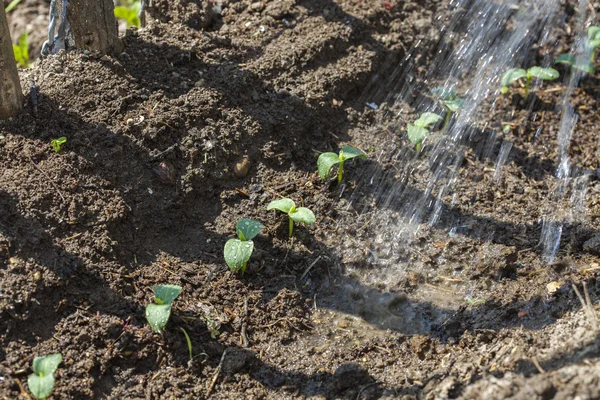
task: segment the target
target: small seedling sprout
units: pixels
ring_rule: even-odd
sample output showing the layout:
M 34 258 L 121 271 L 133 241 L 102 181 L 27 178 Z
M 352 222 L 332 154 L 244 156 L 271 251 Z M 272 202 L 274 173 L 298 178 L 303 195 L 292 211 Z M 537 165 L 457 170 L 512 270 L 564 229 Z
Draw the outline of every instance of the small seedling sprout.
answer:
M 29 50 L 28 35 L 25 31 L 20 37 L 17 45 L 13 44 L 13 50 L 15 61 L 19 64 L 24 68 L 28 68 L 32 65 L 29 60 Z
M 434 96 L 439 99 L 446 112 L 445 121 L 442 130 L 445 130 L 449 123 L 451 116 L 463 107 L 464 103 L 464 99 L 458 97 L 456 91 L 452 88 L 440 87 L 436 87 L 431 91 Z
M 565 53 L 556 58 L 554 62 L 556 64 L 567 64 L 576 69 L 582 71 L 587 74 L 595 74 L 595 69 L 593 64 L 591 61 L 582 63 L 577 61 L 577 59 L 574 55 Z
M 574 68 L 589 74 L 595 74 L 595 53 L 597 48 L 600 47 L 600 26 L 589 26 L 588 31 L 587 38 L 584 44 L 584 50 L 585 54 L 589 54 L 588 59 L 584 61 L 582 60 L 578 60 L 576 56 L 566 53 L 560 55 L 554 62 L 556 64 L 567 64 Z
M 174 285 L 159 285 L 154 288 L 154 299 L 155 303 L 148 304 L 146 308 L 145 315 L 148 322 L 152 329 L 161 334 L 169 319 L 172 307 L 171 303 L 175 300 L 182 290 L 182 287 Z
M 219 322 L 215 321 L 209 316 L 205 316 L 206 324 L 208 330 L 212 339 L 216 339 L 221 333 L 219 329 L 221 325 L 220 324 Z
M 252 254 L 254 248 L 254 244 L 252 240 L 255 236 L 259 234 L 261 230 L 264 226 L 259 222 L 255 220 L 244 218 L 238 220 L 236 227 L 238 238 L 229 239 L 224 246 L 224 256 L 226 263 L 231 270 L 240 270 L 244 273 L 248 262 Z
M 443 118 L 439 115 L 431 112 L 424 112 L 413 124 L 407 123 L 407 132 L 409 141 L 414 145 L 417 152 L 420 152 L 421 147 L 422 143 L 425 138 L 429 133 L 429 127 L 439 122 Z
M 294 222 L 299 222 L 311 225 L 315 223 L 315 215 L 310 209 L 303 207 L 296 208 L 294 201 L 288 198 L 282 198 L 284 199 L 275 200 L 269 203 L 267 207 L 267 210 L 275 209 L 283 212 L 288 215 L 289 219 L 289 237 L 292 238 Z
M 123 19 L 126 23 L 127 27 L 134 26 L 140 29 L 141 25 L 141 22 L 138 16 L 140 12 L 141 4 L 139 0 L 128 0 L 125 6 L 121 5 L 114 6 L 114 14 L 117 19 Z
M 366 159 L 366 154 L 357 148 L 346 144 L 340 151 L 339 154 L 328 152 L 322 153 L 318 158 L 317 165 L 318 163 L 318 171 L 321 179 L 326 179 L 331 169 L 334 165 L 338 164 L 338 184 L 342 182 L 343 169 L 345 161 L 357 157 L 362 159 Z
M 55 139 L 51 141 L 51 145 L 53 149 L 54 149 L 56 153 L 60 152 L 61 148 L 62 145 L 67 142 L 67 138 L 65 137 L 60 137 L 57 139 Z
M 57 353 L 42 357 L 35 357 L 33 361 L 33 374 L 29 375 L 27 382 L 29 389 L 36 399 L 46 399 L 51 393 L 54 387 L 55 380 L 54 379 L 54 373 L 62 361 L 62 354 Z
M 188 334 L 184 328 L 182 327 L 180 327 L 180 331 L 181 330 L 185 337 L 189 353 L 190 361 L 193 360 L 193 349 L 191 340 Z
M 527 70 L 520 68 L 513 68 L 508 70 L 503 76 L 501 80 L 501 93 L 505 94 L 509 92 L 508 85 L 520 79 L 524 78 L 526 79 L 525 86 L 525 98 L 528 98 L 530 84 L 533 77 L 544 80 L 553 80 L 559 78 L 559 72 L 552 68 L 543 68 L 535 66 Z

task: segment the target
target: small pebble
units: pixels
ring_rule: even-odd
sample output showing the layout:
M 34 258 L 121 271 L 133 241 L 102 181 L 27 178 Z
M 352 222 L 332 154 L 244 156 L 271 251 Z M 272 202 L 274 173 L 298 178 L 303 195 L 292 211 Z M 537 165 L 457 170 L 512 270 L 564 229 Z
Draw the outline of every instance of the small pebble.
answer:
M 244 157 L 241 161 L 237 162 L 234 167 L 234 173 L 237 177 L 242 178 L 246 176 L 248 174 L 251 164 L 250 160 L 246 157 Z
M 168 161 L 163 161 L 156 166 L 153 170 L 158 176 L 161 182 L 167 184 L 174 184 L 175 182 L 176 174 L 174 166 Z

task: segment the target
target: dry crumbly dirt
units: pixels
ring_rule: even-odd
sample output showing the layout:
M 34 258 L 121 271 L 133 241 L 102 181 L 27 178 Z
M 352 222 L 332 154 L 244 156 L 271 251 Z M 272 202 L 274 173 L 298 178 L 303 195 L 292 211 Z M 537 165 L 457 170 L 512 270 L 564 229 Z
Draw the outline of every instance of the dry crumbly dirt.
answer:
M 411 47 L 432 48 L 439 39 L 439 27 L 453 12 L 445 1 L 294 0 L 201 2 L 156 0 L 146 29 L 126 31 L 124 53 L 114 57 L 72 51 L 36 61 L 34 68 L 19 71 L 27 94 L 32 80 L 37 84 L 37 105 L 28 94 L 25 111 L 14 120 L 0 122 L 0 278 L 0 399 L 28 398 L 23 390 L 34 356 L 62 352 L 53 398 L 168 399 L 224 398 L 431 399 L 600 399 L 600 332 L 571 287 L 585 283 L 593 304 L 600 297 L 598 220 L 600 184 L 595 176 L 590 174 L 586 214 L 579 216 L 564 230 L 557 263 L 544 263 L 539 246 L 540 220 L 552 187 L 557 151 L 557 91 L 540 89 L 535 96 L 534 118 L 518 104 L 518 94 L 500 101 L 494 119 L 514 127 L 504 136 L 513 146 L 499 180 L 493 171 L 501 141 L 484 157 L 476 141 L 464 149 L 465 158 L 455 190 L 457 202 L 448 194 L 445 212 L 436 226 L 422 226 L 409 249 L 383 257 L 390 244 L 379 228 L 400 222 L 401 210 L 362 183 L 374 176 L 379 193 L 407 183 L 396 160 L 376 157 L 390 144 L 412 151 L 403 134 L 386 129 L 382 110 L 365 108 L 373 76 L 399 63 Z M 582 122 L 573 134 L 572 160 L 581 169 L 596 170 L 600 159 L 596 144 L 599 129 L 597 77 L 587 77 L 577 91 L 574 105 Z M 257 218 L 266 225 L 245 275 L 227 270 L 221 251 L 240 217 Z M 367 150 L 370 160 L 346 166 L 344 190 L 317 177 L 316 162 L 319 152 L 335 150 L 348 142 Z M 155 285 L 167 283 L 183 286 L 164 336 L 152 332 L 143 315 Z M 312 209 L 318 218 L 315 227 L 297 226 L 293 240 L 287 239 L 287 222 L 283 215 L 265 211 L 269 201 L 286 195 Z M 9 16 L 13 37 L 18 35 L 38 13 L 47 14 L 47 2 L 25 1 Z M 426 182 L 414 173 L 407 180 L 412 191 L 423 191 Z M 50 141 L 63 135 L 69 139 L 58 154 L 51 149 Z M 190 335 L 194 356 L 191 361 L 182 328 Z M 434 56 L 424 51 L 416 64 L 422 67 Z M 560 45 L 567 49 L 570 39 L 565 34 Z M 32 38 L 32 53 L 41 44 Z M 543 87 L 559 88 L 560 81 Z

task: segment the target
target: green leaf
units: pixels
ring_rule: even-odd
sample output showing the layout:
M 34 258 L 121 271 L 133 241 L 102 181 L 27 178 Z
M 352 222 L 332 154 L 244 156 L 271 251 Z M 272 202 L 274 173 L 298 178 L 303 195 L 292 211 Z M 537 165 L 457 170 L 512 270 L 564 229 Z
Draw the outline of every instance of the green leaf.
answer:
M 426 112 L 422 114 L 421 114 L 419 118 L 415 121 L 414 125 L 417 127 L 422 128 L 427 128 L 431 125 L 436 123 L 442 119 L 443 118 L 439 115 L 431 112 Z
M 521 68 L 512 68 L 507 71 L 502 77 L 501 82 L 501 86 L 507 86 L 519 79 L 523 78 L 527 76 L 527 71 Z
M 147 305 L 145 312 L 146 319 L 154 331 L 161 333 L 163 328 L 165 327 L 169 319 L 172 307 L 170 303 L 168 304 L 156 304 L 152 303 Z
M 180 327 L 180 329 L 183 333 L 185 337 L 188 348 L 189 355 L 190 359 L 190 361 L 193 360 L 193 349 L 191 340 L 188 334 L 184 328 L 182 327 Z
M 600 39 L 593 39 L 595 40 L 590 40 L 587 42 L 587 46 L 589 49 L 589 50 L 593 52 L 594 51 L 600 46 Z
M 588 40 L 596 40 L 600 39 L 600 26 L 590 26 L 588 29 Z
M 575 56 L 572 55 L 567 53 L 564 53 L 555 59 L 554 63 L 557 64 L 559 63 L 572 65 L 574 64 L 576 59 Z
M 65 137 L 60 137 L 60 138 L 52 140 L 51 145 L 55 151 L 56 153 L 60 152 L 62 144 L 66 143 L 67 142 L 67 138 Z
M 258 221 L 246 218 L 242 218 L 237 221 L 236 227 L 236 231 L 239 238 L 243 241 L 247 241 L 252 239 L 260 232 L 264 225 Z
M 589 63 L 585 64 L 575 64 L 573 67 L 582 71 L 588 74 L 594 74 L 595 72 L 595 68 L 593 64 L 592 63 Z
M 288 214 L 295 208 L 295 204 L 294 201 L 288 198 L 282 198 L 284 199 L 275 200 L 270 202 L 267 207 L 267 210 L 276 209 Z
M 182 292 L 182 287 L 175 285 L 159 285 L 154 288 L 154 293 L 155 301 L 159 304 L 169 304 Z
M 53 389 L 55 381 L 53 374 L 43 376 L 39 376 L 35 374 L 30 374 L 27 381 L 29 389 L 32 393 L 37 399 L 44 399 L 48 397 L 51 393 Z
M 22 56 L 26 64 L 29 64 L 29 52 L 28 39 L 28 35 L 26 32 L 22 34 L 21 35 L 19 39 L 19 47 L 21 50 Z
M 359 149 L 355 147 L 349 145 L 345 145 L 341 150 L 339 155 L 343 154 L 343 159 L 346 160 L 357 157 L 364 159 L 366 158 L 366 154 Z M 341 155 L 340 158 L 342 158 Z
M 12 0 L 5 9 L 5 13 L 8 13 L 14 9 L 21 1 L 22 0 Z
M 289 216 L 293 221 L 297 222 L 301 222 L 310 225 L 314 224 L 316 220 L 315 217 L 314 213 L 309 209 L 304 207 L 299 207 L 298 209 L 293 212 L 290 213 Z
M 24 68 L 28 68 L 30 66 L 29 59 L 28 36 L 26 32 L 19 37 L 19 41 L 17 45 L 13 45 L 13 51 L 15 60 L 19 64 Z
M 120 6 L 116 6 L 114 9 L 114 14 L 116 18 L 121 19 L 126 21 L 127 26 L 135 26 L 139 28 L 141 25 L 140 21 L 135 10 L 126 7 Z
M 15 60 L 18 64 L 22 65 L 23 56 L 22 55 L 20 47 L 17 45 L 13 44 L 12 46 L 13 48 L 13 52 Z
M 530 68 L 529 68 L 527 72 L 530 76 L 535 77 L 539 79 L 546 80 L 552 80 L 556 79 L 560 76 L 559 72 L 555 69 L 551 68 L 543 68 L 535 66 Z
M 454 100 L 457 96 L 457 95 L 456 91 L 452 88 L 440 87 L 436 87 L 431 90 L 431 93 L 435 96 L 441 100 L 445 101 Z
M 411 124 L 407 124 L 408 128 L 407 130 L 408 136 L 409 141 L 414 145 L 417 145 L 421 143 L 425 138 L 429 132 L 426 128 L 418 127 Z
M 225 261 L 228 266 L 231 270 L 236 270 L 245 269 L 246 265 L 250 258 L 253 252 L 254 244 L 251 240 L 246 241 L 242 241 L 238 239 L 229 239 L 226 243 L 224 249 L 224 255 Z
M 62 355 L 59 353 L 34 358 L 32 367 L 33 367 L 34 374 L 29 375 L 28 380 L 28 385 L 30 390 L 36 398 L 43 399 L 50 395 L 54 386 L 54 379 L 53 375 L 59 365 L 62 361 Z
M 337 164 L 341 162 L 340 157 L 335 153 L 331 152 L 327 152 L 319 155 L 317 163 L 318 165 L 318 169 L 319 175 L 322 179 L 326 179 L 332 167 Z
M 464 104 L 464 100 L 459 98 L 457 98 L 453 100 L 448 100 L 444 101 L 444 105 L 448 108 L 448 110 L 452 112 L 456 112 L 462 108 Z
M 35 357 L 33 363 L 33 370 L 35 374 L 40 376 L 53 374 L 56 370 L 62 361 L 62 355 L 59 353 L 57 353 L 42 357 Z

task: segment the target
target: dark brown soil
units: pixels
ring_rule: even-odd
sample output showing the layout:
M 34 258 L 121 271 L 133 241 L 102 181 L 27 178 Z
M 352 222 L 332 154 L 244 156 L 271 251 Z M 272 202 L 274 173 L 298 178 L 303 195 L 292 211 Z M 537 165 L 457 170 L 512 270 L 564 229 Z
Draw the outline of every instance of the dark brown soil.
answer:
M 27 94 L 32 80 L 37 86 L 37 105 L 29 94 L 25 111 L 13 120 L 0 122 L 0 278 L 0 398 L 28 398 L 25 386 L 34 356 L 60 352 L 63 356 L 52 398 L 171 399 L 223 398 L 464 399 L 600 399 L 600 332 L 571 287 L 586 284 L 593 304 L 600 296 L 599 181 L 591 173 L 584 207 L 564 229 L 557 262 L 546 263 L 539 245 L 542 214 L 547 208 L 571 206 L 551 201 L 557 154 L 556 134 L 561 116 L 555 109 L 561 82 L 549 83 L 538 90 L 533 114 L 518 105 L 518 93 L 501 100 L 493 119 L 511 127 L 486 155 L 479 141 L 465 147 L 461 178 L 445 200 L 443 217 L 433 227 L 423 224 L 409 246 L 388 252 L 397 244 L 386 235 L 400 223 L 403 207 L 384 195 L 399 184 L 421 193 L 428 182 L 417 174 L 402 178 L 403 165 L 389 156 L 389 144 L 412 151 L 405 137 L 386 128 L 386 109 L 369 109 L 375 74 L 388 74 L 417 42 L 426 50 L 439 40 L 439 27 L 452 11 L 444 1 L 293 0 L 204 2 L 155 0 L 147 28 L 124 34 L 125 52 L 114 58 L 73 51 L 37 60 L 33 68 L 19 71 Z M 580 118 L 570 149 L 573 165 L 595 172 L 600 160 L 597 77 L 587 77 L 578 90 L 575 105 Z M 266 228 L 255 241 L 256 250 L 244 275 L 227 270 L 222 254 L 224 242 L 235 235 L 235 223 L 240 216 L 261 220 Z M 350 142 L 366 151 L 370 160 L 347 164 L 343 189 L 318 177 L 315 160 L 322 151 L 332 151 Z M 154 333 L 145 321 L 144 308 L 152 299 L 153 286 L 167 283 L 183 286 L 164 336 Z M 318 218 L 315 227 L 298 226 L 290 241 L 284 215 L 266 211 L 267 202 L 285 195 L 312 209 Z M 39 32 L 37 14 L 47 15 L 47 1 L 24 0 L 9 16 L 14 40 L 23 29 Z M 508 162 L 497 174 L 494 163 L 504 140 L 513 143 Z M 57 154 L 49 143 L 62 135 L 69 140 Z M 190 335 L 194 356 L 191 361 L 182 328 Z M 32 55 L 45 38 L 31 35 Z M 423 52 L 417 65 L 427 65 L 434 55 Z M 247 174 L 237 171 L 239 163 L 250 165 Z M 566 49 L 572 38 L 565 34 L 560 45 Z

